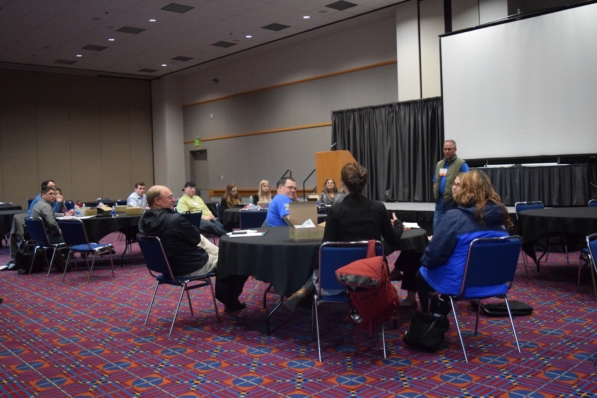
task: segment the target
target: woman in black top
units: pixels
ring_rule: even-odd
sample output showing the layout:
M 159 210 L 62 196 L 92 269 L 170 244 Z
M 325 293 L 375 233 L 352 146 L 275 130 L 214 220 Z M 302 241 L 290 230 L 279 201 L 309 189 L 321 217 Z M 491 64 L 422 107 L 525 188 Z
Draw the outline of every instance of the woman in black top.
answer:
M 383 240 L 384 248 L 384 254 L 388 255 L 397 249 L 403 230 L 403 225 L 394 215 L 391 220 L 383 203 L 367 199 L 362 193 L 368 179 L 368 171 L 356 162 L 347 164 L 342 170 L 341 175 L 346 196 L 342 202 L 331 207 L 326 218 L 323 241 L 349 242 L 353 241 L 372 240 Z M 301 300 L 308 295 L 312 295 L 315 291 L 315 286 L 311 277 L 304 286 L 290 297 L 286 303 L 287 307 L 293 311 Z

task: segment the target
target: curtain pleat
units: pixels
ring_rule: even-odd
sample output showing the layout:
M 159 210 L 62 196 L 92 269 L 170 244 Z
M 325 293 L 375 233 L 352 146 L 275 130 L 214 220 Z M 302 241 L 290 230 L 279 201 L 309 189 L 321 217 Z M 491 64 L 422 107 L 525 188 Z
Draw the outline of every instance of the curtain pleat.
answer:
M 433 176 L 435 164 L 441 155 L 441 149 L 443 144 L 442 107 L 441 97 L 389 104 L 377 106 L 332 112 L 332 143 L 336 143 L 336 148 L 350 151 L 357 161 L 369 171 L 369 181 L 364 194 L 371 199 L 384 200 L 390 199 L 409 202 L 426 202 L 433 201 L 433 196 L 431 180 Z

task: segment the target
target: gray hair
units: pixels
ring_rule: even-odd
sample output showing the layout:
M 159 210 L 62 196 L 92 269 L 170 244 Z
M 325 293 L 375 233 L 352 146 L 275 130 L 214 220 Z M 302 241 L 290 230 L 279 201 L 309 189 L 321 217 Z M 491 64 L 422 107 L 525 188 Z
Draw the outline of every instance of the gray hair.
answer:
M 447 141 L 446 139 L 444 143 L 448 143 L 449 142 L 453 144 L 455 149 L 456 147 L 457 149 L 457 145 L 455 141 L 451 139 L 448 139 Z

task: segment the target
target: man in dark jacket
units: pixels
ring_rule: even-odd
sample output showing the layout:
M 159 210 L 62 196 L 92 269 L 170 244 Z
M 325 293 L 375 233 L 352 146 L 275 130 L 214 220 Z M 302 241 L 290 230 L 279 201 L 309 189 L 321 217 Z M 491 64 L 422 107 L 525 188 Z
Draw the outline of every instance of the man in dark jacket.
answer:
M 200 234 L 199 230 L 181 215 L 173 211 L 175 200 L 170 189 L 164 186 L 152 186 L 146 194 L 148 206 L 151 208 L 145 212 L 139 221 L 139 229 L 141 234 L 156 236 L 160 238 L 170 265 L 175 276 L 192 276 L 199 275 L 214 271 L 217 265 L 218 255 L 218 247 L 211 243 Z

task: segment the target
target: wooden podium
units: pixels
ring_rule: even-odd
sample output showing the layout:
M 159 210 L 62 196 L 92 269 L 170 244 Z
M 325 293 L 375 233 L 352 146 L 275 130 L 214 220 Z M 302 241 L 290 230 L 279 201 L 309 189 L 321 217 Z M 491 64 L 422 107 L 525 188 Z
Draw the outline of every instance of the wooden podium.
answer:
M 326 179 L 331 178 L 334 180 L 339 190 L 341 186 L 341 169 L 347 164 L 356 161 L 350 152 L 346 150 L 339 150 L 335 151 L 316 152 L 316 172 L 317 190 L 318 194 L 321 194 Z

